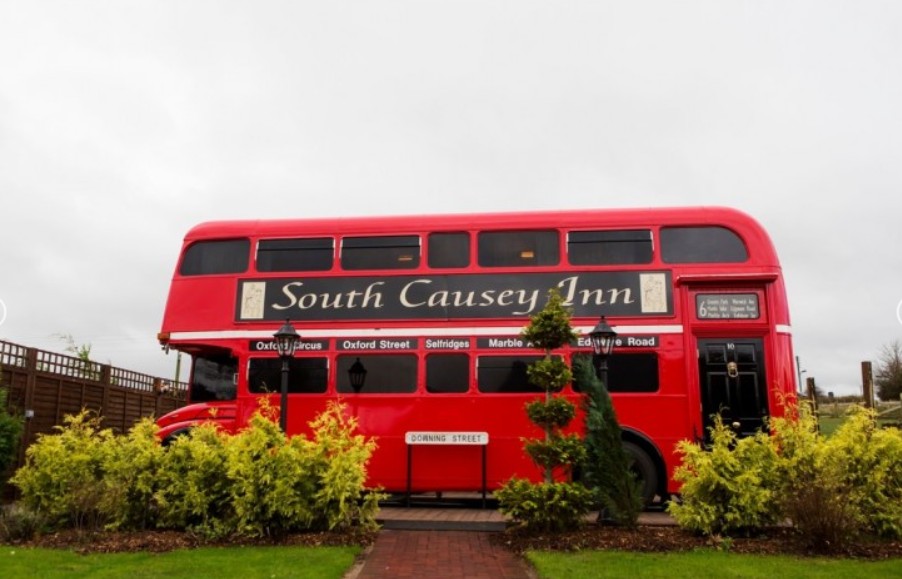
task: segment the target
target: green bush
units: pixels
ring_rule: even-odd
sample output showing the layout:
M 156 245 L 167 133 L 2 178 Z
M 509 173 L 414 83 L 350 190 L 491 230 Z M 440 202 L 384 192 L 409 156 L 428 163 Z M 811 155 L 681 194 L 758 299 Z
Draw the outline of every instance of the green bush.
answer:
M 555 397 L 547 401 L 543 400 L 535 400 L 526 404 L 526 412 L 531 422 L 544 429 L 550 430 L 563 428 L 567 425 L 575 418 L 576 412 L 576 407 L 565 398 Z
M 100 430 L 100 419 L 85 410 L 76 415 L 65 417 L 63 426 L 57 426 L 58 434 L 42 436 L 26 450 L 26 465 L 19 469 L 10 481 L 19 488 L 26 506 L 45 518 L 50 526 L 72 526 L 78 529 L 98 529 L 106 520 L 100 505 L 107 489 L 104 479 L 114 436 L 109 429 Z
M 23 428 L 23 421 L 21 417 L 11 415 L 7 410 L 7 399 L 8 393 L 5 388 L 0 387 L 0 488 L 5 481 L 4 475 L 7 471 L 16 461 L 18 448 Z
M 766 434 L 759 433 L 752 437 L 738 439 L 733 430 L 726 426 L 718 415 L 711 430 L 712 443 L 710 450 L 703 449 L 700 445 L 686 441 L 679 442 L 676 450 L 683 455 L 682 463 L 676 470 L 674 477 L 681 484 L 682 503 L 669 503 L 668 511 L 681 527 L 708 535 L 753 532 L 778 521 L 780 514 L 777 501 L 775 469 L 776 454 Z
M 587 452 L 582 438 L 575 434 L 563 435 L 555 432 L 549 439 L 536 439 L 525 442 L 524 449 L 533 461 L 539 466 L 545 469 L 553 469 L 559 467 L 569 476 L 574 465 L 583 463 Z
M 545 307 L 530 318 L 530 323 L 521 331 L 521 337 L 530 343 L 533 347 L 548 351 L 557 349 L 574 341 L 578 338 L 571 325 L 572 312 L 563 306 L 563 299 L 558 289 L 553 289 L 548 292 L 548 299 Z
M 558 392 L 572 380 L 572 373 L 567 363 L 561 357 L 557 356 L 546 355 L 545 357 L 529 365 L 527 369 L 528 379 L 530 383 L 539 387 L 548 392 Z
M 564 531 L 579 528 L 585 524 L 585 517 L 592 505 L 593 499 L 592 492 L 581 484 L 557 482 L 536 484 L 524 479 L 511 479 L 499 490 L 495 493 L 500 502 L 500 511 L 511 517 L 514 524 L 531 533 Z
M 46 529 L 46 521 L 42 516 L 31 509 L 20 504 L 13 504 L 0 509 L 0 543 L 10 543 L 30 540 Z

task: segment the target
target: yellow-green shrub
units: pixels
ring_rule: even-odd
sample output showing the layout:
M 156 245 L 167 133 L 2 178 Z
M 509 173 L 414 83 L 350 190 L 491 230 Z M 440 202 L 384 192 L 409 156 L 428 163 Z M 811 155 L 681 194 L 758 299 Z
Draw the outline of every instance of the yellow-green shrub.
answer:
M 710 452 L 684 440 L 678 447 L 684 457 L 674 477 L 682 483 L 683 504 L 671 504 L 668 510 L 682 527 L 709 534 L 749 530 L 787 519 L 813 546 L 834 550 L 861 532 L 893 538 L 902 537 L 902 434 L 897 428 L 878 428 L 874 411 L 857 406 L 851 408 L 847 419 L 828 439 L 819 433 L 816 418 L 806 404 L 799 407 L 787 406 L 787 417 L 772 420 L 769 425 L 772 433 L 739 440 L 718 418 L 712 431 L 713 444 Z
M 774 475 L 775 452 L 766 435 L 760 433 L 752 437 L 738 439 L 734 432 L 717 417 L 711 431 L 711 447 L 709 451 L 694 443 L 683 441 L 678 444 L 678 450 L 683 456 L 682 464 L 676 469 L 674 477 L 681 484 L 682 503 L 671 502 L 667 510 L 682 527 L 708 535 L 719 533 L 748 533 L 774 523 L 779 519 L 779 510 L 775 498 L 777 481 Z
M 227 448 L 227 459 L 226 463 L 229 499 L 234 509 L 234 530 L 239 534 L 255 536 L 278 535 L 295 527 L 301 528 L 312 521 L 313 515 L 309 509 L 314 489 L 309 459 L 302 453 L 292 452 L 292 445 L 286 443 L 286 437 L 275 423 L 257 414 L 251 420 L 249 428 L 232 438 Z
M 91 418 L 87 412 L 68 418 L 57 434 L 42 437 L 27 452 L 27 463 L 12 479 L 22 492 L 23 503 L 54 525 L 97 526 L 108 522 L 111 527 L 127 529 L 158 527 L 193 530 L 208 538 L 238 534 L 255 536 L 276 535 L 292 531 L 375 526 L 375 517 L 382 494 L 365 492 L 366 467 L 376 443 L 356 433 L 357 420 L 346 416 L 342 405 L 332 404 L 311 423 L 314 437 L 296 436 L 286 440 L 266 407 L 253 417 L 247 429 L 233 436 L 218 430 L 213 424 L 199 425 L 164 448 L 156 441 L 156 426 L 149 419 L 139 422 L 127 435 L 116 437 L 108 430 L 100 430 L 98 418 Z
M 850 500 L 852 487 L 846 479 L 846 466 L 830 457 L 834 452 L 819 433 L 817 420 L 807 403 L 797 407 L 788 407 L 788 417 L 774 419 L 771 423 L 772 436 L 770 440 L 776 451 L 775 471 L 778 479 L 778 491 L 775 497 L 782 513 L 813 547 L 823 549 L 836 548 L 857 534 L 862 529 L 864 522 L 862 511 Z
M 316 526 L 331 529 L 349 527 L 355 525 L 365 528 L 374 528 L 378 502 L 384 496 L 379 493 L 367 493 L 365 487 L 368 463 L 376 446 L 376 442 L 356 433 L 358 423 L 356 418 L 345 416 L 343 405 L 332 403 L 310 425 L 314 434 L 310 447 L 313 452 L 318 486 L 315 496 L 314 511 L 320 515 Z
M 100 429 L 100 419 L 84 410 L 77 415 L 65 417 L 63 426 L 57 426 L 58 433 L 42 436 L 26 450 L 26 464 L 15 473 L 10 481 L 20 489 L 25 505 L 46 519 L 50 526 L 73 526 L 77 529 L 98 527 L 106 521 L 100 506 L 107 489 L 104 480 L 112 446 L 113 435 L 110 429 Z
M 154 495 L 159 511 L 158 525 L 166 528 L 195 529 L 207 536 L 229 535 L 233 511 L 230 496 L 226 449 L 231 440 L 231 436 L 220 432 L 214 424 L 208 423 L 193 428 L 188 435 L 177 437 L 167 448 L 159 472 L 159 485 Z
M 884 537 L 902 538 L 902 432 L 896 428 L 881 428 L 876 424 L 876 411 L 853 405 L 846 420 L 824 443 L 823 469 L 839 473 L 842 483 L 849 489 L 848 500 L 861 514 L 864 531 Z
M 108 442 L 110 449 L 107 454 L 104 479 L 105 493 L 100 504 L 112 528 L 142 529 L 156 527 L 158 511 L 155 501 L 155 496 L 161 485 L 161 471 L 165 457 L 165 448 L 160 445 L 156 435 L 158 428 L 151 418 L 144 418 L 133 426 L 126 435 L 112 438 Z
M 234 529 L 237 533 L 252 536 L 277 535 L 296 530 L 348 528 L 357 525 L 367 528 L 374 527 L 379 493 L 365 494 L 366 465 L 375 447 L 374 442 L 354 433 L 357 424 L 355 419 L 346 417 L 340 404 L 330 404 L 324 412 L 312 422 L 313 441 L 300 435 L 287 439 L 274 423 L 259 414 L 253 417 L 249 428 L 233 438 L 227 448 L 227 463 L 230 497 L 235 516 Z

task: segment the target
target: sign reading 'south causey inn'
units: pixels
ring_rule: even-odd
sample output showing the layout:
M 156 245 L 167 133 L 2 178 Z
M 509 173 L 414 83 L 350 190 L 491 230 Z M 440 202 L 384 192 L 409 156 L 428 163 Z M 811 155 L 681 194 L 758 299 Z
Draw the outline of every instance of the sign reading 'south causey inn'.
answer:
M 235 318 L 239 321 L 272 320 L 300 320 L 415 319 L 452 319 L 520 317 L 533 314 L 545 305 L 548 289 L 558 288 L 566 304 L 579 317 L 595 317 L 602 314 L 616 316 L 666 315 L 673 313 L 670 272 L 621 271 L 605 272 L 377 277 L 328 277 L 251 279 L 239 280 Z

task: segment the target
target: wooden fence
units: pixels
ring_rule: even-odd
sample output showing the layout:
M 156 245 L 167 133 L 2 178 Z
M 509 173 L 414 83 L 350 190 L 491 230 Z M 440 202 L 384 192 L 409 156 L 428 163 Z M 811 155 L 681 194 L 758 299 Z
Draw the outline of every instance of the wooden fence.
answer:
M 125 432 L 140 419 L 147 416 L 160 416 L 185 404 L 187 391 L 184 383 L 170 381 L 131 371 L 73 357 L 0 341 L 0 386 L 8 391 L 7 407 L 10 413 L 26 417 L 17 467 L 24 463 L 24 451 L 41 433 L 54 433 L 54 426 L 62 424 L 64 415 L 77 414 L 85 407 L 102 417 L 102 425 L 118 433 Z

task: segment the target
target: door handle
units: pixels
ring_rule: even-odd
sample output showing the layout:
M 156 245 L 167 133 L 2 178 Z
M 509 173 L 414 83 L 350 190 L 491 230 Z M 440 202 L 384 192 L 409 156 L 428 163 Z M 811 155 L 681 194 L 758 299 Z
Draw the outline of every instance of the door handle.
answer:
M 729 362 L 727 365 L 727 373 L 730 378 L 737 378 L 739 373 L 738 370 L 738 365 L 734 362 Z

